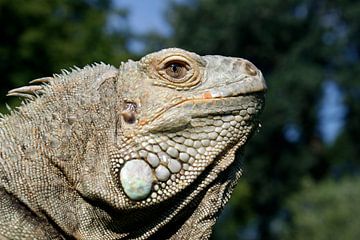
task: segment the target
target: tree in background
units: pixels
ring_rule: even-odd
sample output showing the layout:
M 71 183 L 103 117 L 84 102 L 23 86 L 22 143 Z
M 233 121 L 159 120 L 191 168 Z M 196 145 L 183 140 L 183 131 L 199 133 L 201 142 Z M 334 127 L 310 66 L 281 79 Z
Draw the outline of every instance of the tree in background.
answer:
M 360 199 L 360 177 L 346 178 L 340 181 L 328 180 L 324 181 L 319 184 L 314 184 L 311 180 L 304 181 L 303 190 L 288 199 L 287 205 L 292 214 L 292 220 L 290 226 L 283 228 L 283 232 L 280 235 L 281 238 L 287 240 L 293 240 L 314 239 L 318 240 L 341 239 L 352 240 L 360 238 L 360 231 L 359 229 L 360 221 L 359 217 L 360 213 L 360 209 L 357 204 Z
M 272 1 L 264 0 L 241 1 L 229 0 L 190 0 L 179 3 L 173 2 L 168 13 L 169 21 L 173 29 L 173 34 L 170 39 L 160 41 L 152 36 L 149 41 L 151 46 L 177 46 L 203 54 L 217 54 L 243 57 L 250 60 L 263 71 L 269 87 L 265 111 L 262 117 L 262 127 L 260 133 L 256 135 L 247 148 L 246 156 L 245 173 L 231 200 L 230 208 L 226 209 L 215 235 L 222 239 L 278 239 L 282 222 L 289 223 L 291 217 L 285 204 L 290 196 L 301 189 L 301 181 L 306 177 L 317 181 L 325 178 L 355 173 L 359 174 L 359 150 L 357 146 L 360 141 L 360 107 L 359 103 L 360 93 L 359 77 L 360 5 L 358 1 L 345 0 L 331 1 L 292 0 L 286 1 L 276 0 Z M 345 122 L 346 126 L 335 143 L 327 144 L 320 133 L 319 118 L 320 103 L 323 98 L 323 85 L 329 81 L 335 83 L 345 98 L 347 111 Z
M 109 18 L 125 22 L 126 12 L 113 9 L 112 0 L 79 0 L 75 1 L 65 0 L 44 1 L 36 0 L 31 1 L 23 0 L 0 0 L 0 20 L 1 24 L 0 33 L 0 68 L 2 85 L 0 91 L 0 101 L 4 104 L 6 92 L 15 87 L 23 85 L 35 78 L 49 76 L 54 73 L 59 73 L 60 69 L 74 66 L 75 64 L 80 67 L 90 63 L 102 61 L 119 65 L 120 61 L 129 58 L 129 53 L 124 47 L 127 40 L 128 32 L 124 29 L 117 28 L 109 22 Z

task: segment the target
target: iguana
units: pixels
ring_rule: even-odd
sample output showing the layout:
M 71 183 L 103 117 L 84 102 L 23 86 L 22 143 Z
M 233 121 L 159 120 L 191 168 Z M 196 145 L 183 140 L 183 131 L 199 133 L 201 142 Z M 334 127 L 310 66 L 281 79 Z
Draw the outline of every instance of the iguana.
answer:
M 76 67 L 48 78 L 42 78 L 31 81 L 39 85 L 31 85 L 11 90 L 8 95 L 25 97 L 23 103 L 8 115 L 3 116 L 0 123 L 0 238 L 5 239 L 208 239 L 220 211 L 228 200 L 241 174 L 241 161 L 234 158 L 236 149 L 242 147 L 259 123 L 257 118 L 264 105 L 265 82 L 261 72 L 251 63 L 244 59 L 211 55 L 203 57 L 176 47 L 149 54 L 137 61 L 128 60 L 118 68 L 102 63 L 94 64 L 80 69 Z

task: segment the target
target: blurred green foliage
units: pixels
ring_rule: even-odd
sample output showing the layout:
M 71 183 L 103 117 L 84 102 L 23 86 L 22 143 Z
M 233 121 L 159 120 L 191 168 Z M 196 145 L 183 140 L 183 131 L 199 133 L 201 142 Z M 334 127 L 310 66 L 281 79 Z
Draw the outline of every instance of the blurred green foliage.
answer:
M 152 33 L 143 40 L 147 43 L 147 51 L 172 46 L 181 47 L 202 54 L 217 54 L 243 57 L 250 60 L 263 71 L 269 86 L 265 111 L 262 117 L 262 128 L 248 144 L 246 153 L 245 172 L 216 228 L 213 239 L 359 239 L 358 223 L 359 179 L 348 177 L 360 174 L 360 79 L 359 55 L 360 49 L 360 2 L 355 0 L 251 0 L 186 0 L 172 2 L 167 14 L 174 33 L 168 39 Z M 112 0 L 55 0 L 51 1 L 33 0 L 0 0 L 0 67 L 1 77 L 0 102 L 4 104 L 6 91 L 25 84 L 32 79 L 57 73 L 62 69 L 76 65 L 80 67 L 98 61 L 119 65 L 120 61 L 134 56 L 124 47 L 132 35 L 128 29 L 116 27 L 126 21 L 126 11 L 114 9 Z M 327 144 L 320 132 L 319 110 L 322 106 L 324 82 L 332 81 L 339 87 L 347 111 L 344 120 L 345 125 L 335 141 Z M 119 23 L 115 27 L 111 22 Z
M 113 9 L 112 0 L 55 0 L 51 1 L 35 0 L 18 0 L 14 1 L 8 0 L 0 0 L 0 66 L 1 78 L 0 101 L 5 103 L 5 95 L 7 91 L 15 87 L 24 85 L 32 79 L 44 76 L 50 76 L 54 73 L 59 73 L 61 69 L 76 65 L 80 67 L 90 63 L 102 61 L 119 65 L 120 61 L 126 59 L 130 56 L 128 52 L 124 47 L 128 34 L 125 30 L 114 28 L 108 22 L 109 17 L 115 18 L 119 21 L 125 21 L 126 12 Z
M 360 209 L 358 205 L 360 201 L 360 177 L 354 178 L 345 178 L 340 181 L 328 180 L 316 184 L 310 180 L 305 180 L 302 191 L 297 193 L 288 200 L 287 206 L 291 214 L 291 225 L 284 229 L 281 235 L 281 239 L 298 240 L 306 239 L 329 240 L 336 240 L 340 239 L 347 240 L 351 240 L 360 239 Z

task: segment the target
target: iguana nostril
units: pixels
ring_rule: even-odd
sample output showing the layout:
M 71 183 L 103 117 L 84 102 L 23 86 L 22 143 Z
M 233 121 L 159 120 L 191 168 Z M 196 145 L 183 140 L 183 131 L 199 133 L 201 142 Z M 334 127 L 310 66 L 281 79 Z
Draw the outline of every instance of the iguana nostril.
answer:
M 255 66 L 251 63 L 247 61 L 245 63 L 244 69 L 245 67 L 245 70 L 248 74 L 252 76 L 256 76 L 257 74 L 257 70 Z

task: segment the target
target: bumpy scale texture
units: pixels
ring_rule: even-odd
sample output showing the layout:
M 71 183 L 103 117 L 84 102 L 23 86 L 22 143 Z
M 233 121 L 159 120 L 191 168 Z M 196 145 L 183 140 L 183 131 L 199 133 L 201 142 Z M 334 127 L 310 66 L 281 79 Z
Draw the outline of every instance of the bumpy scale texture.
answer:
M 11 90 L 8 95 L 26 98 L 21 106 L 0 120 L 0 239 L 205 239 L 209 238 L 214 224 L 221 210 L 226 203 L 241 174 L 241 160 L 234 158 L 236 150 L 242 147 L 259 124 L 257 118 L 263 107 L 266 86 L 261 72 L 249 61 L 239 58 L 216 56 L 201 56 L 181 49 L 171 48 L 147 55 L 137 62 L 130 60 L 117 68 L 103 63 L 65 71 L 61 74 L 31 81 L 39 85 L 31 85 Z

